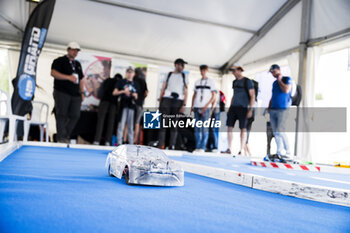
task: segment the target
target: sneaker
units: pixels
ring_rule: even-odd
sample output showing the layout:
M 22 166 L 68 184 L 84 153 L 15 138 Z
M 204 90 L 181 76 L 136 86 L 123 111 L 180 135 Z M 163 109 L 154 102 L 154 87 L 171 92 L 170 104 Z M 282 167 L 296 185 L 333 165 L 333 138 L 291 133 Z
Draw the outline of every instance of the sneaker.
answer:
M 262 159 L 265 161 L 271 161 L 269 157 L 271 155 L 267 155 Z
M 205 150 L 203 149 L 197 149 L 193 152 L 196 154 L 201 154 L 205 153 Z
M 214 149 L 210 152 L 215 153 L 217 154 L 219 151 L 216 149 Z
M 290 163 L 294 163 L 294 158 L 289 155 L 282 155 L 281 158 L 285 161 Z
M 110 142 L 105 142 L 105 146 L 110 146 Z
M 169 150 L 175 150 L 175 145 L 171 145 L 173 146 L 169 146 L 168 149 Z
M 282 155 L 276 154 L 275 157 L 274 161 L 277 162 L 283 163 L 287 163 L 287 159 L 286 161 L 285 159 Z
M 271 154 L 273 155 L 268 155 L 268 157 L 269 161 L 274 162 L 280 162 L 280 158 L 278 154 Z
M 159 145 L 159 141 L 153 141 L 155 142 L 151 142 L 150 145 L 150 146 L 154 147 L 158 147 Z
M 93 145 L 99 145 L 100 143 L 96 141 L 95 142 L 94 140 Z
M 234 159 L 236 156 L 232 154 L 230 149 L 225 150 L 227 151 L 221 151 L 222 154 L 228 154 L 233 156 Z
M 221 153 L 226 154 L 232 154 L 230 149 L 225 150 L 227 151 L 221 151 Z
M 77 140 L 75 139 L 70 139 L 69 142 L 69 144 L 77 144 Z

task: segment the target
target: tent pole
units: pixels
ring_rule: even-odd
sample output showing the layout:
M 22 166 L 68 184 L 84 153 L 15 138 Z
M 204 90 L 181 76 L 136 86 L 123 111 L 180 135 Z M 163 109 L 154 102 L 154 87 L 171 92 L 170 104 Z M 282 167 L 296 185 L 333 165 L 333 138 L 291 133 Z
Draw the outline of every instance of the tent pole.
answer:
M 262 38 L 289 12 L 296 5 L 301 1 L 299 0 L 289 0 L 262 26 L 239 50 L 233 55 L 233 57 L 224 64 L 220 69 L 221 70 L 223 74 L 227 73 L 230 67 L 236 62 L 253 47 L 259 42 L 261 38 Z
M 3 20 L 14 28 L 19 32 L 22 34 L 24 33 L 24 32 L 20 26 L 19 26 L 15 23 L 14 22 L 14 21 L 10 19 L 6 16 L 4 14 L 0 13 L 0 18 L 3 18 Z
M 308 53 L 307 55 L 308 41 L 310 38 L 310 28 L 311 22 L 310 24 L 311 14 L 311 8 L 312 0 L 302 0 L 302 8 L 301 31 L 300 37 L 299 54 L 299 67 L 298 80 L 298 84 L 301 85 L 303 90 L 305 90 L 306 84 L 306 74 L 307 68 L 306 66 Z M 296 121 L 295 138 L 294 155 L 297 156 L 298 144 L 299 122 L 300 115 L 299 106 L 297 108 Z M 302 101 L 304 108 L 305 106 L 305 98 L 304 97 Z

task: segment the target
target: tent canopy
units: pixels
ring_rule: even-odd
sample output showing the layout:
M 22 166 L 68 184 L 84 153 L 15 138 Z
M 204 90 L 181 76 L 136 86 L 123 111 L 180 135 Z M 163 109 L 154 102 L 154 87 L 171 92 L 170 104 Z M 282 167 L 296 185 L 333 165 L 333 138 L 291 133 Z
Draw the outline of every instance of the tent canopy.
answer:
M 64 45 L 71 41 L 76 41 L 81 44 L 82 48 L 86 48 L 149 59 L 170 62 L 180 56 L 193 65 L 207 64 L 213 68 L 219 68 L 231 61 L 247 64 L 262 58 L 298 47 L 300 42 L 300 34 L 302 11 L 302 5 L 300 0 L 219 0 L 215 1 L 207 0 L 180 0 L 176 1 L 146 0 L 57 0 L 48 35 L 47 42 L 59 45 Z M 350 24 L 350 0 L 318 0 L 312 1 L 311 14 L 311 39 L 321 38 L 337 32 L 349 32 Z M 29 13 L 28 2 L 23 0 L 1 0 L 0 5 L 0 39 L 20 41 Z M 256 38 L 255 43 L 247 44 L 252 38 Z M 241 52 L 241 56 L 234 56 Z

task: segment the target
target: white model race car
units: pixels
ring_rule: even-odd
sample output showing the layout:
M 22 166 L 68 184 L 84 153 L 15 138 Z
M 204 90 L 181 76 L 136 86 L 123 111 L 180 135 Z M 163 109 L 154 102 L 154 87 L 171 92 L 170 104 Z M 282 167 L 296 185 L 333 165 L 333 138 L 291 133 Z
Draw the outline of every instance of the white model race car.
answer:
M 106 166 L 108 169 L 108 173 L 110 176 L 114 176 L 120 179 L 124 176 L 127 184 L 151 185 L 158 186 L 184 186 L 184 172 L 180 165 L 177 164 L 166 156 L 166 155 L 162 150 L 152 147 L 136 145 L 121 145 L 109 153 L 106 162 Z

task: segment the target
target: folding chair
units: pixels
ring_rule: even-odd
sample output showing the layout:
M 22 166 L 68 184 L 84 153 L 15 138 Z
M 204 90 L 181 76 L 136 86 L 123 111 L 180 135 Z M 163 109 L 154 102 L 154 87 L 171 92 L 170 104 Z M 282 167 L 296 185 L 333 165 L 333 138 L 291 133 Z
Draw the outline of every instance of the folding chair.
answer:
M 11 104 L 11 100 L 9 97 L 8 93 L 0 89 L 0 142 L 1 144 L 4 140 L 4 134 L 7 122 L 9 122 L 9 133 L 8 142 L 18 141 L 17 140 L 17 129 L 18 121 L 22 121 L 25 123 L 26 119 L 27 120 L 26 116 L 21 116 L 12 114 Z M 24 133 L 26 133 L 26 129 L 24 127 Z
M 24 122 L 25 134 L 23 140 L 26 141 L 28 140 L 28 135 L 30 130 L 30 126 L 32 125 L 36 125 L 40 127 L 40 139 L 41 143 L 43 140 L 44 130 L 46 127 L 46 136 L 45 141 L 48 142 L 48 119 L 49 109 L 48 104 L 38 101 L 32 101 L 32 104 L 33 108 L 31 114 L 31 119 Z

